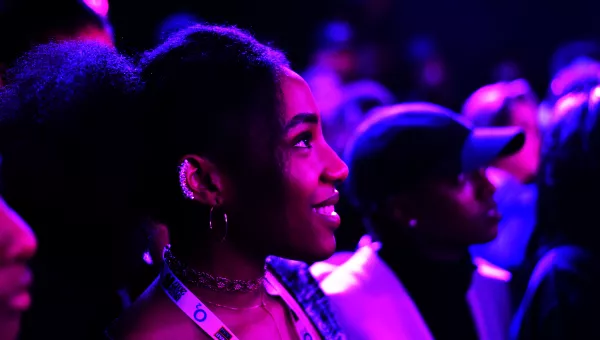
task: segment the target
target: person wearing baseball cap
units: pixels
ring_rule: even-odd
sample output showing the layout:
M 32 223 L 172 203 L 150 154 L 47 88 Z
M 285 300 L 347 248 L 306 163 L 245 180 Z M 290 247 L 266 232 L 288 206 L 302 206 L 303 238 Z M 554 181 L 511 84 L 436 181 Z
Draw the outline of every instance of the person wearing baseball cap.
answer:
M 526 136 L 524 146 L 517 152 L 497 162 L 488 171 L 488 176 L 496 188 L 495 199 L 503 219 L 498 226 L 498 237 L 491 242 L 484 244 L 476 244 L 470 248 L 472 256 L 480 257 L 512 273 L 511 292 L 515 304 L 519 304 L 527 285 L 528 275 L 521 270 L 525 260 L 526 248 L 536 223 L 536 205 L 538 194 L 536 179 L 541 158 L 542 133 L 538 117 L 539 102 L 526 80 L 518 79 L 513 81 L 496 83 L 483 86 L 477 90 L 465 101 L 461 114 L 477 127 L 494 127 L 517 126 L 522 128 Z
M 352 254 L 338 254 L 328 261 L 314 264 L 311 270 L 338 313 L 338 319 L 352 339 L 394 338 L 429 339 L 505 339 L 508 331 L 510 311 L 507 281 L 511 278 L 509 273 L 484 261 L 471 258 L 468 249 L 473 244 L 489 242 L 495 238 L 500 217 L 493 198 L 495 189 L 486 176 L 486 169 L 503 157 L 516 153 L 524 145 L 524 132 L 518 127 L 492 128 L 474 128 L 460 116 L 443 107 L 427 103 L 406 103 L 374 109 L 358 128 L 347 148 L 345 157 L 350 170 L 348 189 L 354 204 L 360 209 L 368 235 L 362 239 L 357 251 Z
M 538 99 L 526 80 L 521 79 L 508 82 L 500 82 L 483 86 L 472 93 L 465 102 L 461 112 L 475 127 L 497 127 L 516 126 L 521 127 L 526 135 L 525 145 L 516 153 L 497 162 L 496 166 L 522 183 L 531 183 L 536 177 L 540 161 L 541 133 L 537 115 L 538 111 Z

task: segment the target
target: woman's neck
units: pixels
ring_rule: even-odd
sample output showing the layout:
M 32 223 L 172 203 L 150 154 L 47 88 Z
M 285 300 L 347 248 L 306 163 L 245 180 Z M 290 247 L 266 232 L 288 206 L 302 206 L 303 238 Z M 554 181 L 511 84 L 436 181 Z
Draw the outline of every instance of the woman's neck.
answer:
M 255 281 L 265 276 L 265 264 L 266 256 L 259 256 L 240 251 L 229 242 L 223 242 L 210 245 L 206 247 L 198 247 L 198 251 L 194 252 L 189 258 L 181 259 L 189 268 L 193 269 L 197 272 L 202 272 L 207 273 L 215 277 L 224 278 L 230 280 Z M 210 304 L 212 303 L 234 308 L 243 308 L 252 307 L 260 304 L 264 293 L 264 286 L 260 285 L 258 289 L 247 292 L 234 291 L 230 292 L 211 289 L 185 284 L 202 302 Z M 173 254 L 177 256 L 176 247 Z

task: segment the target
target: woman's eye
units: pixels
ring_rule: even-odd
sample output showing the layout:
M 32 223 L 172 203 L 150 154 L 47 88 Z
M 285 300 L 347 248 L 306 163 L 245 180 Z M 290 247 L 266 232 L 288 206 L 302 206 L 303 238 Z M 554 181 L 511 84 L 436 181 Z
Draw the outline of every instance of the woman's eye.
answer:
M 300 135 L 295 139 L 294 143 L 294 147 L 301 148 L 312 148 L 312 133 L 308 132 L 307 132 Z
M 311 148 L 312 146 L 309 140 L 307 139 L 303 139 L 295 144 L 295 147 L 304 148 Z

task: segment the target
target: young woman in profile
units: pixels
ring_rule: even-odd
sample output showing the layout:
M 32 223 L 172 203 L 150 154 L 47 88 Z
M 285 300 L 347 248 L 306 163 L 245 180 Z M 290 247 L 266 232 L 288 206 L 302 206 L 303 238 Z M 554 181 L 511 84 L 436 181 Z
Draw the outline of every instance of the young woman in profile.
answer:
M 147 115 L 143 124 L 148 134 L 146 168 L 142 174 L 146 185 L 141 202 L 155 222 L 168 226 L 170 241 L 164 252 L 165 267 L 159 277 L 108 332 L 113 339 L 344 339 L 326 300 L 304 263 L 286 260 L 272 255 L 309 262 L 328 258 L 335 250 L 334 231 L 341 222 L 333 207 L 339 197 L 334 185 L 347 177 L 347 167 L 323 139 L 318 110 L 310 90 L 304 80 L 290 69 L 283 54 L 258 42 L 251 36 L 236 28 L 196 25 L 177 33 L 164 43 L 145 55 L 142 61 L 142 80 L 146 83 L 142 99 Z

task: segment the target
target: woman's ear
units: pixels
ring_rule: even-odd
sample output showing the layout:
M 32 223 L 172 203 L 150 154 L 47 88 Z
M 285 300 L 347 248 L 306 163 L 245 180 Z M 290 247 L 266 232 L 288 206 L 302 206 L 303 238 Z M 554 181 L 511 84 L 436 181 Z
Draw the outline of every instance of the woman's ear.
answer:
M 182 166 L 180 174 L 182 189 L 189 198 L 196 200 L 205 205 L 212 207 L 218 206 L 222 203 L 223 191 L 223 178 L 221 173 L 215 165 L 206 158 L 195 155 L 187 155 L 182 160 Z

